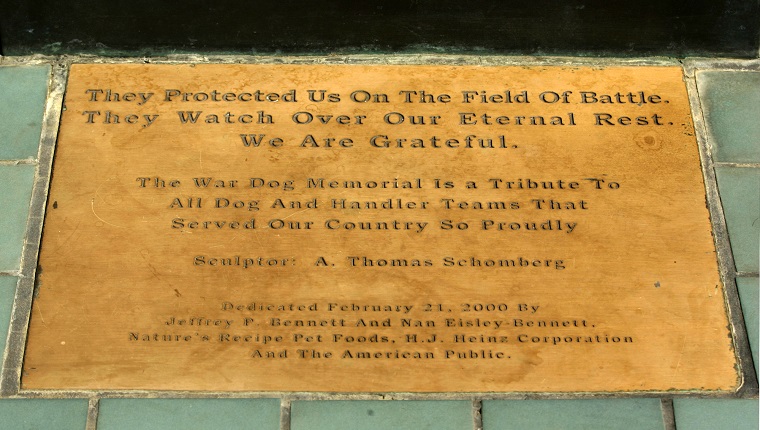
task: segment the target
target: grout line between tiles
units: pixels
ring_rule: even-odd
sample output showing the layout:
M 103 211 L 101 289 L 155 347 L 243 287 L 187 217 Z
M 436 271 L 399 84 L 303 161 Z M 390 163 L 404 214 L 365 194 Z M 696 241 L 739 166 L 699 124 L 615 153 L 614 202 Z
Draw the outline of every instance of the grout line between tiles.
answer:
M 717 167 L 723 167 L 746 168 L 760 168 L 760 163 L 748 162 L 750 163 L 740 162 L 716 162 L 713 164 Z
M 85 430 L 97 430 L 97 424 L 99 413 L 99 398 L 90 398 L 88 404 L 88 408 L 86 425 Z
M 35 159 L 30 158 L 28 159 L 24 159 L 4 160 L 0 160 L 0 166 L 6 166 L 29 165 L 37 165 L 38 161 Z
M 483 430 L 482 409 L 482 399 L 476 398 L 472 400 L 472 408 L 473 430 Z
M 661 401 L 661 410 L 662 414 L 663 426 L 664 430 L 676 430 L 674 407 L 673 400 L 662 398 Z
M 760 71 L 760 58 L 752 59 L 739 59 L 717 58 L 701 58 L 691 57 L 683 60 L 683 64 L 688 71 L 690 75 L 694 75 L 697 70 L 702 71 L 745 71 L 747 72 Z
M 291 400 L 286 397 L 281 397 L 280 416 L 280 425 L 279 430 L 291 430 Z

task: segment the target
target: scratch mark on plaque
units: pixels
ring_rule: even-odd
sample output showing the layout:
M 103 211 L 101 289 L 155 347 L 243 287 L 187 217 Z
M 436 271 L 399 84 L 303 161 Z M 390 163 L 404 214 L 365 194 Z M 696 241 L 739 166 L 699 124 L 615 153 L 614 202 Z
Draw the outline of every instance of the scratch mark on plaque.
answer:
M 158 280 L 162 280 L 161 279 L 156 269 L 148 260 L 143 253 L 142 251 L 140 254 L 141 257 L 145 262 L 151 271 L 152 275 Z
M 263 245 L 260 239 L 259 234 L 256 230 L 254 230 L 254 234 L 253 236 L 256 241 L 259 245 L 261 247 L 263 247 Z
M 61 241 L 60 244 L 56 247 L 56 251 L 57 251 L 62 248 L 65 244 L 69 242 L 77 231 L 81 223 L 81 221 L 79 221 L 74 227 L 70 234 Z
M 281 219 L 287 219 L 300 213 L 301 213 L 311 210 L 308 208 L 303 210 L 295 212 Z
M 117 225 L 109 222 L 100 217 L 95 211 L 94 206 L 95 198 L 91 198 L 91 208 L 92 212 L 98 220 L 99 220 L 104 223 L 112 226 L 122 228 L 126 228 L 123 226 Z
M 679 353 L 679 357 L 674 370 L 674 378 L 677 373 L 678 373 L 682 359 L 683 358 L 685 349 L 686 343 L 682 337 L 681 342 L 681 347 Z
M 42 324 L 45 324 L 45 322 L 44 318 L 42 314 L 41 308 L 41 304 L 40 306 L 38 302 L 36 309 L 40 317 Z
M 178 297 L 182 297 L 182 294 L 177 290 L 179 289 L 174 289 L 175 295 Z

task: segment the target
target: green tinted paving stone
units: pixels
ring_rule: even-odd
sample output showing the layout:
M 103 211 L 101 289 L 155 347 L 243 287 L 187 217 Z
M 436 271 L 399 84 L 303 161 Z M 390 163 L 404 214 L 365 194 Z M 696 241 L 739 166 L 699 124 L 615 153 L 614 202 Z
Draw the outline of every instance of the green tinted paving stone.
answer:
M 135 429 L 148 430 L 169 430 L 173 429 L 194 430 L 222 429 L 227 430 L 245 429 L 268 430 L 279 430 L 280 412 L 280 401 L 276 399 L 104 399 L 99 402 L 98 430 L 111 430 L 118 429 L 131 430 Z
M 757 117 L 760 110 L 760 72 L 715 71 L 697 73 L 699 92 L 711 137 L 711 143 L 716 161 L 737 162 L 760 162 L 760 122 Z
M 439 430 L 471 430 L 473 425 L 471 402 L 467 401 L 299 401 L 293 403 L 291 409 L 291 430 L 420 430 L 432 429 Z
M 738 278 L 737 283 L 747 330 L 753 357 L 756 373 L 758 370 L 758 349 L 760 346 L 760 320 L 758 315 L 760 304 L 760 287 L 758 278 Z
M 614 429 L 629 430 L 664 430 L 660 399 L 603 399 L 599 400 L 529 400 L 483 401 L 483 430 L 541 430 L 545 429 L 562 430 Z
M 50 70 L 49 66 L 27 66 L 21 67 L 12 66 L 8 67 L 0 67 L 0 159 L 24 159 L 37 157 L 43 115 L 47 93 L 48 79 Z
M 17 278 L 12 276 L 4 276 L 0 275 L 0 355 L 2 355 L 2 351 L 5 349 L 10 320 L 13 301 L 16 289 Z
M 81 430 L 85 429 L 88 406 L 88 401 L 83 399 L 48 400 L 38 399 L 7 399 L 0 401 L 0 428 L 18 430 L 39 430 L 44 429 L 67 430 Z
M 32 188 L 36 167 L 31 165 L 20 165 L 16 166 L 0 166 L 0 186 L 2 190 L 0 194 L 0 270 L 18 270 L 26 227 L 26 221 L 28 214 Z
M 728 230 L 737 270 L 741 271 L 754 272 L 758 271 L 758 260 L 760 256 L 759 246 L 760 238 L 760 169 L 746 168 L 716 167 L 718 185 L 723 206 Z
M 676 426 L 677 430 L 715 430 L 720 429 L 745 430 L 758 429 L 758 400 L 718 399 L 674 399 L 674 405 Z

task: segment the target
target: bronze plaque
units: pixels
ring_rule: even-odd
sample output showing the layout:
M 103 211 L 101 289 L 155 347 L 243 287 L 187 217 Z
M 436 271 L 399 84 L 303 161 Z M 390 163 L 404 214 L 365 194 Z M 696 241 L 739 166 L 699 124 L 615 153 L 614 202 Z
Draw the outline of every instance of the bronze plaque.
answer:
M 22 379 L 24 389 L 108 389 L 357 392 L 636 392 L 678 390 L 733 391 L 740 384 L 705 198 L 705 189 L 682 71 L 676 67 L 483 67 L 327 65 L 75 65 L 71 67 L 41 247 L 40 270 Z

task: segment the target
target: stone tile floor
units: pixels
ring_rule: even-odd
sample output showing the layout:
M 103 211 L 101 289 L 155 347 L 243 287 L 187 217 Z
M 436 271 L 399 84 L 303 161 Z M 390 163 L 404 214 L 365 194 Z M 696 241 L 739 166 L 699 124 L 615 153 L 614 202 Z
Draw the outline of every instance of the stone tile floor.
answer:
M 758 399 L 645 398 L 582 400 L 432 400 L 418 401 L 249 399 L 185 398 L 60 398 L 56 399 L 22 398 L 16 397 L 0 399 L 0 427 L 12 429 L 54 428 L 59 429 L 248 429 L 474 429 L 676 429 L 758 429 Z M 754 360 L 758 362 L 758 272 L 760 225 L 760 61 L 686 60 L 684 64 L 697 92 L 706 127 L 707 142 L 714 158 L 719 189 L 735 263 L 738 288 Z M 38 161 L 38 150 L 52 68 L 60 58 L 0 58 L 0 275 L 0 346 L 4 351 L 17 283 L 22 273 L 24 239 Z

